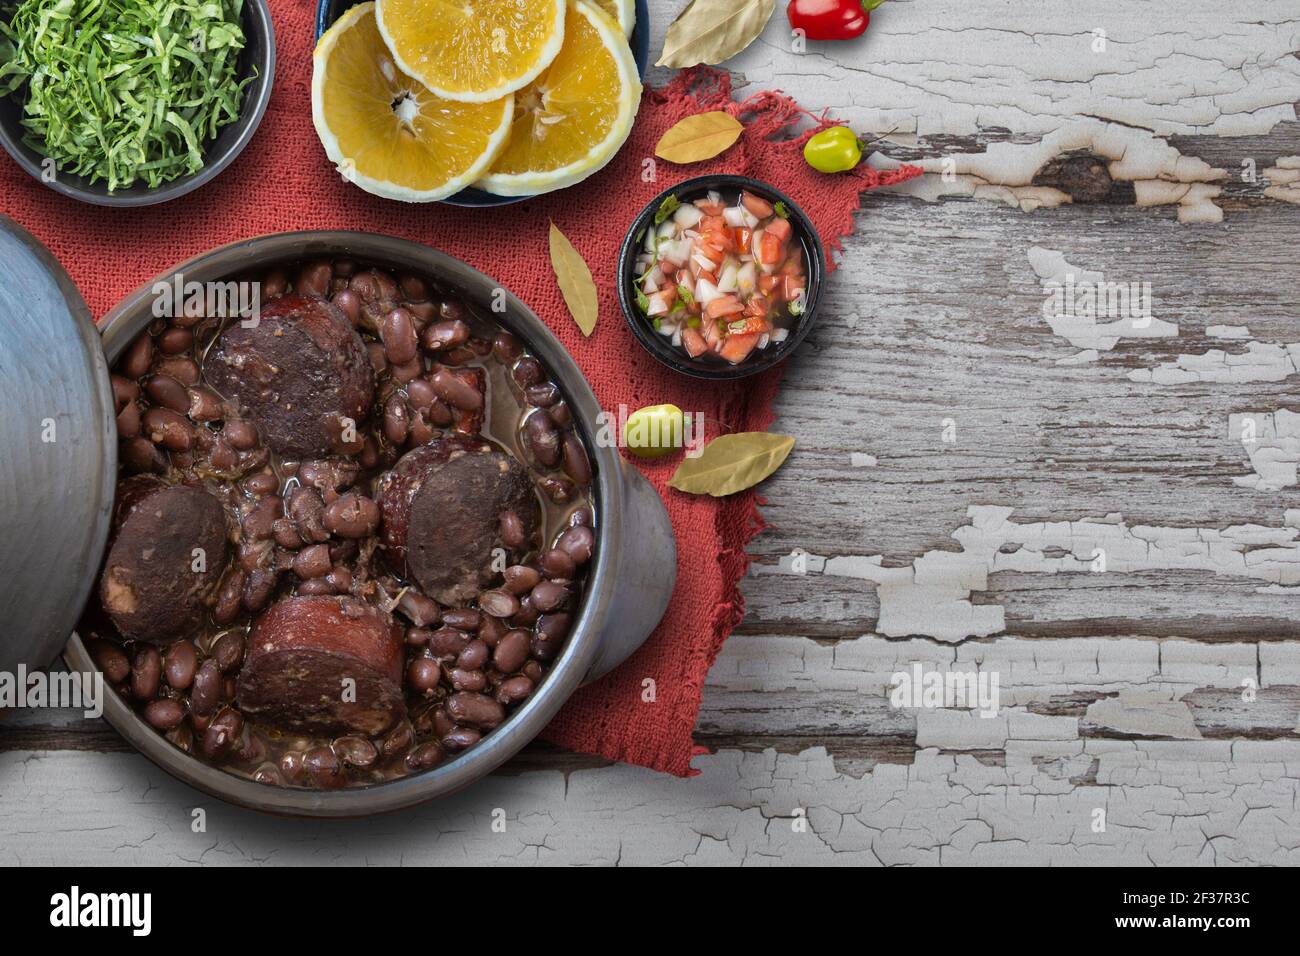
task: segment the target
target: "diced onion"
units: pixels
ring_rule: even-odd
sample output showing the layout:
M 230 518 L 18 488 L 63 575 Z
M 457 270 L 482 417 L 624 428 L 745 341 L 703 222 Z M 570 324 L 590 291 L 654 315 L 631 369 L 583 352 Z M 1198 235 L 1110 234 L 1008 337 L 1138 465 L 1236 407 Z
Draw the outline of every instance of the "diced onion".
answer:
M 687 239 L 677 239 L 663 245 L 660 250 L 660 255 L 662 260 L 678 266 L 685 264 L 691 256 L 691 242 Z
M 760 224 L 761 220 L 747 209 L 741 207 L 741 211 L 743 215 L 743 225 L 751 230 L 755 229 Z
M 683 228 L 691 228 L 697 225 L 703 217 L 703 212 L 691 202 L 678 208 L 673 215 L 673 221 L 679 226 Z
M 718 288 L 719 292 L 727 293 L 736 291 L 738 287 L 738 274 L 741 268 L 736 264 L 732 262 L 725 265 L 719 277 Z
M 721 294 L 716 286 L 708 280 L 702 278 L 697 281 L 694 294 L 697 303 L 702 307 L 706 306 L 715 299 L 719 298 Z
M 765 349 L 769 343 L 770 339 L 769 333 L 763 333 L 760 337 L 756 345 L 757 349 Z
M 777 328 L 771 332 L 770 339 L 773 343 L 777 343 L 785 341 L 788 338 L 789 330 L 784 328 Z
M 727 207 L 723 212 L 724 219 L 729 227 L 734 228 L 738 228 L 744 224 L 744 216 L 745 210 L 741 207 Z

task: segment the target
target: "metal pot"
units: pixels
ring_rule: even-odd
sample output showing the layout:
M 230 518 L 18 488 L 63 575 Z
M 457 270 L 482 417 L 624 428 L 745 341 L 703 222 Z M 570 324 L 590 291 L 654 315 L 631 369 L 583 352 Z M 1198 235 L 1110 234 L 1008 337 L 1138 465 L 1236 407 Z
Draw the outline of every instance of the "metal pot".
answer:
M 478 314 L 490 317 L 520 338 L 545 365 L 565 396 L 592 461 L 597 545 L 582 605 L 564 650 L 534 694 L 478 746 L 428 772 L 369 787 L 327 791 L 273 787 L 227 773 L 179 750 L 150 727 L 115 693 L 106 694 L 105 717 L 132 745 L 170 774 L 212 795 L 252 809 L 303 816 L 346 817 L 399 809 L 461 789 L 498 767 L 540 732 L 577 688 L 604 675 L 634 652 L 654 629 L 667 607 L 676 578 L 676 547 L 663 503 L 649 483 L 612 448 L 596 443 L 598 404 L 581 371 L 542 321 L 515 297 L 505 291 L 505 313 L 492 312 L 492 302 L 502 294 L 499 284 L 466 264 L 434 249 L 400 239 L 354 232 L 301 232 L 264 236 L 215 249 L 165 273 L 157 281 L 169 281 L 179 272 L 187 283 L 226 280 L 299 259 L 346 257 L 418 273 L 459 292 Z M 152 281 L 126 298 L 101 323 L 103 352 L 110 366 L 152 319 Z M 95 668 L 81 639 L 74 633 L 63 654 L 72 669 L 89 673 Z M 99 420 L 101 446 L 115 449 L 116 436 L 110 415 Z M 100 482 L 101 508 L 110 508 L 115 482 Z M 77 593 L 84 595 L 92 582 L 80 580 Z

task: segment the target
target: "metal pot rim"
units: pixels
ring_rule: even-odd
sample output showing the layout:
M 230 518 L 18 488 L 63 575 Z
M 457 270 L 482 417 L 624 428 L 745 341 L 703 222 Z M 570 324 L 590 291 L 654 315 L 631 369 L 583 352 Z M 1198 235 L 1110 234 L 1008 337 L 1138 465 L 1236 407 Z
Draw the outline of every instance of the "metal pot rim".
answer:
M 328 792 L 266 785 L 220 770 L 176 748 L 134 712 L 117 693 L 105 694 L 104 717 L 136 749 L 173 776 L 209 794 L 247 808 L 279 814 L 313 817 L 351 817 L 402 809 L 459 790 L 495 769 L 536 737 L 583 681 L 601 645 L 601 627 L 609 615 L 616 584 L 614 558 L 624 547 L 619 519 L 627 493 L 618 451 L 595 442 L 595 422 L 600 409 L 589 385 L 576 363 L 537 315 L 495 280 L 454 257 L 415 242 L 376 234 L 345 231 L 305 231 L 266 235 L 221 246 L 178 265 L 138 288 L 106 315 L 100 326 L 109 367 L 152 318 L 150 301 L 154 284 L 182 274 L 186 281 L 219 281 L 277 262 L 323 257 L 350 257 L 398 269 L 410 269 L 457 290 L 481 307 L 499 293 L 504 296 L 505 313 L 488 313 L 501 325 L 518 336 L 551 373 L 574 413 L 593 464 L 593 507 L 596 514 L 597 547 L 583 600 L 566 645 L 537 691 L 478 746 L 434 769 L 380 784 Z M 86 673 L 97 671 L 79 635 L 74 632 L 64 653 L 71 668 Z

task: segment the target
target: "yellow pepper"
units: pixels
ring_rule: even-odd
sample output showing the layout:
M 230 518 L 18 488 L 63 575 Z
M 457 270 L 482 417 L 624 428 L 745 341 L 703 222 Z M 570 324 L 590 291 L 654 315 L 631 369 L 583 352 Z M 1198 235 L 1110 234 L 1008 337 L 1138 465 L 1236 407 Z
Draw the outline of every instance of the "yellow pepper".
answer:
M 804 157 L 811 167 L 823 173 L 835 173 L 850 170 L 857 166 L 861 159 L 863 143 L 848 126 L 833 126 L 821 131 L 810 138 L 804 146 Z

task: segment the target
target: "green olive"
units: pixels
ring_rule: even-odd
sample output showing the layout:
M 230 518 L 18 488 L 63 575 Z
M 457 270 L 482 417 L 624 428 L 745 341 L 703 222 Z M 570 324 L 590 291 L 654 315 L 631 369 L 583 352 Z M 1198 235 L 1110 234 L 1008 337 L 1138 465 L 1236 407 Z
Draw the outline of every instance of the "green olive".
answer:
M 626 421 L 623 438 L 626 446 L 634 455 L 644 458 L 657 458 L 666 456 L 682 448 L 685 441 L 683 430 L 684 418 L 682 410 L 673 404 L 662 404 L 642 408 L 633 413 Z

